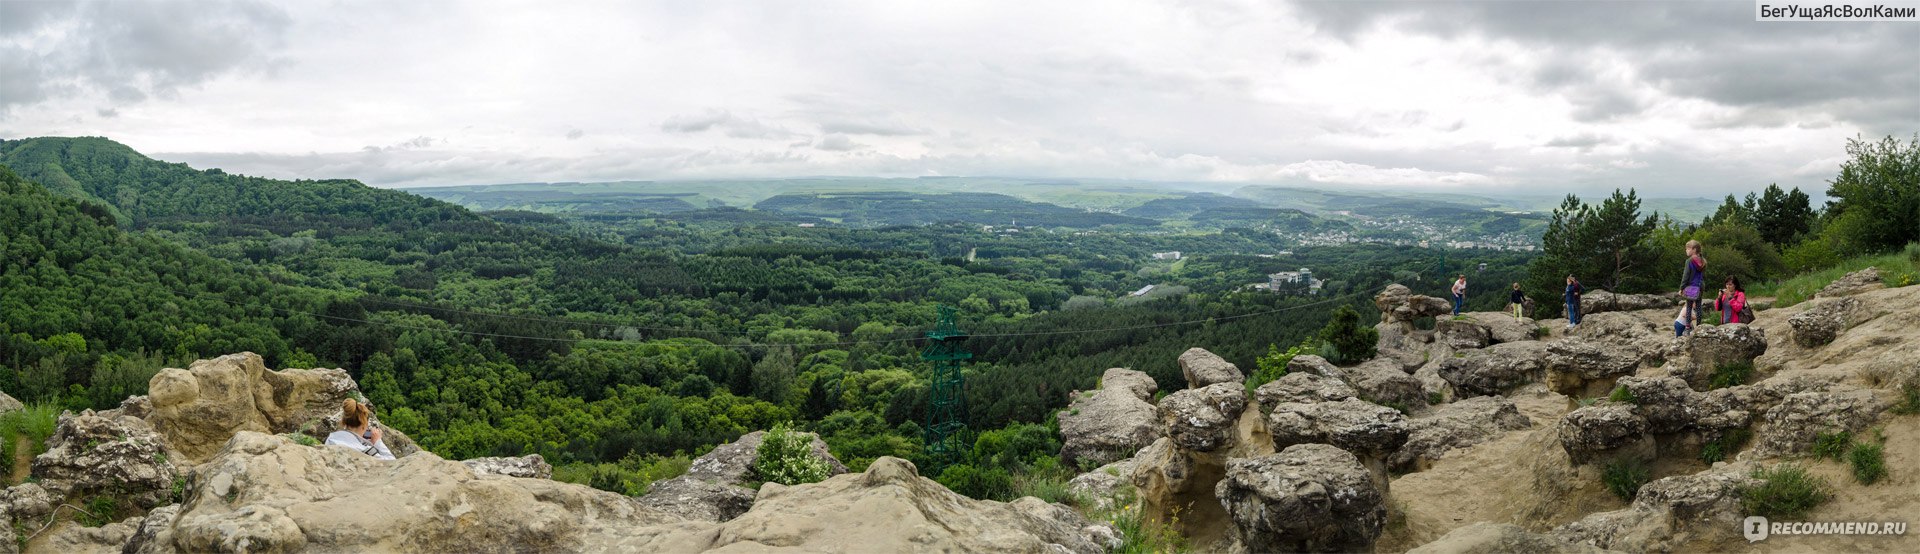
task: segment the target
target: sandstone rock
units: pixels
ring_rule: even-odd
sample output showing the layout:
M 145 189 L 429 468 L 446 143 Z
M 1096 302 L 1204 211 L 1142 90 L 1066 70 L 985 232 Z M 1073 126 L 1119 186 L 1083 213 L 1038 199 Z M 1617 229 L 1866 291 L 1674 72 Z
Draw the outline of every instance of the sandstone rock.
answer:
M 30 482 L 10 487 L 0 494 L 0 511 L 13 518 L 40 517 L 51 513 L 55 506 L 53 496 L 39 484 Z
M 171 531 L 172 527 L 176 521 L 181 506 L 176 504 L 150 510 L 140 522 L 137 528 L 121 547 L 120 552 L 127 554 L 157 554 L 175 551 Z
M 1057 415 L 1062 439 L 1061 461 L 1070 467 L 1083 467 L 1081 463 L 1105 464 L 1128 456 L 1160 437 L 1161 429 L 1155 406 L 1149 402 L 1156 387 L 1152 378 L 1144 373 L 1120 368 L 1106 370 L 1101 380 L 1102 388 L 1089 396 L 1076 397 L 1067 410 Z
M 1382 322 L 1387 323 L 1410 322 L 1423 317 L 1434 317 L 1451 313 L 1452 305 L 1445 299 L 1413 294 L 1410 288 L 1397 284 L 1391 284 L 1375 297 L 1376 308 L 1382 313 Z
M 1255 390 L 1255 397 L 1263 408 L 1267 409 L 1285 403 L 1308 403 L 1337 401 L 1354 398 L 1357 393 L 1353 388 L 1337 378 L 1310 373 L 1290 373 L 1280 378 L 1262 385 Z
M 119 552 L 124 544 L 134 535 L 143 517 L 136 516 L 122 521 L 108 523 L 99 527 L 88 527 L 72 522 L 62 522 L 45 531 L 34 543 L 34 551 L 68 553 L 101 552 Z
M 1614 381 L 1620 377 L 1632 374 L 1642 363 L 1642 354 L 1621 345 L 1576 337 L 1550 343 L 1546 349 L 1545 367 L 1549 389 L 1571 398 L 1592 397 L 1603 391 L 1610 389 Z
M 18 400 L 4 392 L 0 392 L 0 414 L 19 410 L 24 408 L 24 404 Z
M 1133 457 L 1108 464 L 1089 472 L 1077 476 L 1068 482 L 1069 489 L 1092 501 L 1096 510 L 1109 509 L 1113 507 L 1113 501 L 1123 488 L 1131 486 L 1130 480 L 1135 470 L 1136 463 Z
M 1700 540 L 1702 536 L 1738 537 L 1740 524 L 1745 515 L 1740 507 L 1739 489 L 1757 482 L 1746 475 L 1746 468 L 1730 466 L 1696 474 L 1663 478 L 1644 485 L 1630 506 L 1621 510 L 1591 514 L 1580 520 L 1560 526 L 1554 534 L 1574 542 L 1604 548 L 1641 552 L 1663 552 L 1679 550 L 1691 541 Z
M 1370 551 L 1386 523 L 1385 495 L 1377 488 L 1372 477 L 1353 454 L 1329 445 L 1304 444 L 1292 446 L 1277 454 L 1256 458 L 1230 460 L 1224 477 L 1216 487 L 1216 494 L 1232 521 L 1237 536 L 1246 549 L 1255 552 L 1329 552 Z
M 1577 543 L 1555 535 L 1534 533 L 1512 524 L 1482 522 L 1454 529 L 1435 541 L 1409 550 L 1407 554 L 1603 554 L 1615 552 L 1590 545 Z
M 1238 383 L 1244 381 L 1244 376 L 1235 365 L 1208 351 L 1200 348 L 1191 348 L 1179 356 L 1178 361 L 1190 389 L 1197 389 L 1220 383 Z
M 1677 378 L 1647 378 L 1630 376 L 1619 380 L 1617 385 L 1631 392 L 1634 400 L 1631 410 L 1646 420 L 1648 433 L 1673 433 L 1688 429 L 1696 422 L 1700 395 L 1688 387 L 1687 383 Z
M 1635 314 L 1623 312 L 1604 312 L 1585 316 L 1575 332 L 1578 336 L 1594 340 L 1618 343 L 1632 343 L 1649 336 L 1663 335 L 1672 336 L 1670 327 L 1664 329 Z M 1668 313 L 1665 317 L 1670 320 L 1673 314 Z
M 1163 398 L 1158 407 L 1159 418 L 1166 430 L 1166 434 L 1178 448 L 1199 452 L 1211 452 L 1233 443 L 1233 428 L 1248 405 L 1244 392 L 1238 382 L 1222 382 L 1202 388 L 1178 391 Z
M 1513 401 L 1505 397 L 1485 396 L 1470 398 L 1439 406 L 1425 416 L 1409 420 L 1407 441 L 1388 458 L 1389 466 L 1404 470 L 1416 470 L 1424 468 L 1453 450 L 1465 448 L 1491 440 L 1508 432 L 1529 429 L 1532 425 L 1531 420 L 1520 413 Z
M 1322 357 L 1310 354 L 1302 354 L 1291 359 L 1286 367 L 1288 374 L 1309 374 L 1337 378 L 1341 378 L 1343 374 L 1339 368 Z
M 1503 344 L 1538 340 L 1536 335 L 1541 325 L 1532 318 L 1515 319 L 1510 312 L 1472 312 L 1464 315 L 1471 321 L 1489 330 L 1492 344 Z
M 1825 298 L 1847 296 L 1882 287 L 1882 277 L 1877 267 L 1870 267 L 1865 269 L 1849 273 L 1831 283 L 1815 294 L 1815 298 Z
M 1786 395 L 1778 404 L 1767 410 L 1757 430 L 1751 455 L 1757 458 L 1769 458 L 1805 452 L 1811 447 L 1818 433 L 1842 431 L 1858 432 L 1872 425 L 1888 406 L 1869 389 L 1852 389 L 1820 392 L 1803 392 Z
M 1460 319 L 1442 318 L 1435 322 L 1434 338 L 1437 343 L 1453 350 L 1465 350 L 1482 348 L 1492 344 L 1492 332 L 1488 327 L 1470 320 Z
M 650 485 L 646 494 L 636 501 L 642 506 L 689 520 L 718 523 L 734 519 L 752 508 L 756 494 L 755 490 L 732 484 L 710 482 L 684 476 L 654 482 Z
M 1614 294 L 1604 290 L 1591 290 L 1581 296 L 1582 315 L 1610 312 L 1632 311 L 1675 308 L 1681 300 L 1677 294 Z M 1587 324 L 1583 320 L 1582 327 Z
M 1688 351 L 1689 361 L 1685 368 L 1685 377 L 1690 386 L 1698 390 L 1708 390 L 1713 371 L 1723 365 L 1738 363 L 1752 363 L 1754 359 L 1765 353 L 1767 346 L 1764 332 L 1758 328 L 1736 323 L 1716 326 L 1704 326 L 1691 334 L 1688 341 Z
M 758 449 L 765 435 L 765 431 L 756 431 L 742 436 L 733 442 L 721 445 L 692 462 L 685 476 L 709 482 L 725 484 L 740 484 L 751 480 L 752 466 L 758 457 Z M 826 461 L 829 467 L 829 475 L 836 475 L 848 472 L 846 466 L 831 455 L 825 442 L 813 434 L 795 431 L 812 438 L 811 447 L 814 455 Z
M 513 477 L 544 479 L 550 479 L 553 469 L 540 454 L 531 454 L 523 457 L 494 457 L 470 459 L 462 462 L 479 475 L 499 475 Z
M 1804 348 L 1816 348 L 1832 342 L 1838 335 L 1852 324 L 1852 320 L 1860 310 L 1860 302 L 1850 296 L 1818 303 L 1814 307 L 1789 318 L 1788 323 L 1792 331 L 1793 342 Z
M 1351 368 L 1342 368 L 1342 376 L 1356 391 L 1359 397 L 1377 403 L 1396 403 L 1410 410 L 1423 409 L 1427 404 L 1427 398 L 1423 387 L 1419 381 L 1404 371 L 1392 360 L 1375 359 Z
M 1487 395 L 1499 395 L 1526 383 L 1540 379 L 1544 369 L 1548 345 L 1537 341 L 1505 343 L 1441 360 L 1437 373 L 1453 386 L 1455 391 L 1464 396 Z
M 1396 410 L 1357 399 L 1348 399 L 1334 402 L 1300 403 L 1277 404 L 1268 420 L 1268 429 L 1277 450 L 1299 444 L 1330 444 L 1353 453 L 1359 457 L 1381 460 L 1404 444 L 1408 437 L 1409 429 L 1405 416 Z
M 1634 412 L 1631 405 L 1603 403 L 1577 409 L 1562 418 L 1557 427 L 1558 437 L 1562 447 L 1574 464 L 1582 464 L 1596 460 L 1617 449 L 1633 445 L 1645 438 L 1648 427 L 1646 419 Z
M 53 435 L 47 441 L 48 450 L 33 459 L 32 473 L 55 499 L 107 492 L 144 508 L 170 504 L 172 482 L 179 473 L 172 461 L 180 455 L 168 450 L 162 440 L 146 422 L 136 418 L 124 416 L 113 418 L 101 417 L 89 410 L 77 415 L 67 413 L 60 417 Z
M 166 368 L 153 378 L 148 389 L 153 411 L 145 419 L 193 463 L 210 459 L 236 432 L 286 433 L 332 416 L 336 422 L 344 400 L 357 393 L 357 386 L 343 369 L 307 369 L 267 370 L 259 356 L 249 352 L 196 362 L 187 369 Z

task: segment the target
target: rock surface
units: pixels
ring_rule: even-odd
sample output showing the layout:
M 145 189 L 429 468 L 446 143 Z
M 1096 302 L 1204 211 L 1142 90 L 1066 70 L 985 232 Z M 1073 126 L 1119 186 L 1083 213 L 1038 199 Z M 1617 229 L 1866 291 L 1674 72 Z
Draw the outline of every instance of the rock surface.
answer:
M 1643 552 L 1662 552 L 1678 550 L 1689 541 L 1701 539 L 1696 534 L 1714 535 L 1730 538 L 1737 537 L 1744 514 L 1740 507 L 1739 488 L 1758 483 L 1747 475 L 1745 468 L 1726 467 L 1697 474 L 1663 478 L 1644 485 L 1627 509 L 1593 514 L 1555 529 L 1555 535 L 1577 543 L 1603 548 Z
M 753 479 L 753 469 L 765 432 L 757 431 L 742 436 L 733 442 L 721 445 L 691 463 L 687 472 L 680 476 L 654 482 L 638 501 L 642 506 L 689 520 L 711 522 L 728 521 L 746 512 L 754 503 L 755 491 L 744 486 Z M 829 475 L 847 474 L 847 468 L 829 452 L 826 443 L 812 433 L 800 433 L 811 438 L 812 454 L 828 462 Z
M 1503 397 L 1485 396 L 1466 399 L 1439 406 L 1427 415 L 1407 421 L 1408 435 L 1403 445 L 1394 451 L 1388 462 L 1391 467 L 1403 470 L 1418 470 L 1445 456 L 1448 452 L 1473 446 L 1496 438 L 1508 432 L 1529 429 L 1533 422 L 1520 412 L 1513 401 Z
M 1576 337 L 1550 343 L 1545 350 L 1546 382 L 1554 392 L 1574 398 L 1587 398 L 1611 388 L 1612 383 L 1619 378 L 1633 373 L 1642 363 L 1643 355 L 1627 346 Z
M 1488 327 L 1467 319 L 1441 318 L 1435 322 L 1434 341 L 1440 345 L 1453 350 L 1463 350 L 1483 348 L 1493 343 L 1492 330 Z
M 249 352 L 195 362 L 186 369 L 164 369 L 150 381 L 149 394 L 153 412 L 145 417 L 174 447 L 196 463 L 210 459 L 236 432 L 284 433 L 298 431 L 304 425 L 326 430 L 336 428 L 343 401 L 358 392 L 356 384 L 343 369 L 291 369 L 276 371 L 267 370 L 260 356 Z M 331 416 L 332 424 L 324 423 Z
M 1409 429 L 1405 416 L 1396 410 L 1357 399 L 1348 399 L 1334 402 L 1277 404 L 1268 420 L 1268 429 L 1277 450 L 1300 444 L 1331 444 L 1362 458 L 1380 461 L 1399 448 L 1408 439 Z
M 1191 348 L 1179 356 L 1178 363 L 1190 389 L 1197 389 L 1220 383 L 1238 383 L 1244 381 L 1244 376 L 1237 366 L 1203 348 Z
M 1070 467 L 1081 467 L 1082 462 L 1102 465 L 1130 456 L 1162 435 L 1155 405 L 1150 402 L 1157 387 L 1152 378 L 1144 373 L 1121 368 L 1111 368 L 1104 373 L 1101 380 L 1101 389 L 1075 398 L 1067 410 L 1057 415 L 1062 439 L 1061 461 Z
M 32 460 L 32 474 L 55 499 L 86 496 L 101 493 L 128 500 L 144 509 L 170 503 L 174 481 L 181 471 L 172 462 L 179 458 L 179 453 L 170 451 L 159 435 L 144 421 L 129 416 L 103 417 L 89 410 L 79 414 L 63 413 L 47 443 L 48 450 Z
M 1290 402 L 1305 403 L 1338 401 L 1356 397 L 1357 392 L 1353 388 L 1337 378 L 1310 373 L 1290 373 L 1280 378 L 1262 385 L 1255 390 L 1255 398 L 1263 408 L 1269 410 L 1274 406 Z
M 1680 298 L 1675 294 L 1616 294 L 1603 290 L 1589 290 L 1581 296 L 1582 314 L 1596 314 L 1608 312 L 1632 311 L 1673 308 L 1679 304 Z M 1583 320 L 1582 327 L 1587 323 Z
M 523 457 L 494 457 L 470 459 L 461 461 L 477 474 L 540 479 L 550 479 L 554 468 L 539 454 L 531 454 Z
M 1817 298 L 1825 298 L 1847 296 L 1879 288 L 1882 284 L 1882 277 L 1877 267 L 1869 267 L 1864 269 L 1847 274 L 1824 287 L 1813 296 Z
M 1537 341 L 1498 344 L 1480 351 L 1466 352 L 1441 360 L 1438 369 L 1439 376 L 1449 382 L 1460 396 L 1499 395 L 1522 385 L 1542 378 L 1548 345 Z
M 1407 554 L 1603 554 L 1615 551 L 1578 543 L 1556 535 L 1535 533 L 1513 524 L 1482 522 L 1455 529 L 1435 541 L 1409 550 Z
M 1686 366 L 1685 378 L 1690 386 L 1698 390 L 1708 389 L 1714 371 L 1723 365 L 1736 364 L 1752 364 L 1754 359 L 1766 353 L 1767 345 L 1764 331 L 1746 324 L 1735 324 L 1705 326 L 1691 333 L 1687 341 L 1688 362 Z
M 1248 404 L 1244 392 L 1238 383 L 1219 383 L 1203 388 L 1178 391 L 1163 398 L 1158 406 L 1159 418 L 1168 436 L 1178 448 L 1199 452 L 1211 452 L 1234 443 L 1234 428 Z
M 0 414 L 19 410 L 24 408 L 24 404 L 18 400 L 4 392 L 0 392 Z
M 1395 403 L 1412 410 L 1424 409 L 1427 404 L 1427 397 L 1421 383 L 1389 359 L 1377 358 L 1354 367 L 1341 369 L 1343 377 L 1361 398 L 1377 403 Z
M 1792 316 L 1788 320 L 1794 343 L 1803 348 L 1816 348 L 1833 342 L 1841 332 L 1852 325 L 1853 319 L 1860 311 L 1860 303 L 1850 296 L 1818 303 L 1812 308 Z
M 1325 444 L 1303 444 L 1287 448 L 1280 453 L 1256 458 L 1231 460 L 1215 492 L 1233 522 L 1236 535 L 1247 550 L 1254 552 L 1334 552 L 1371 551 L 1387 520 L 1386 499 L 1368 471 L 1352 453 Z

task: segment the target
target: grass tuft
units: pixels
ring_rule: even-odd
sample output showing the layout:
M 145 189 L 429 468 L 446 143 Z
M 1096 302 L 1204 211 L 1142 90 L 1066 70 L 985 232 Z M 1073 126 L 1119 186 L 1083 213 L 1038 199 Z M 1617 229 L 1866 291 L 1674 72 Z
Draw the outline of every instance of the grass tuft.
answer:
M 1833 460 L 1837 461 L 1842 460 L 1853 444 L 1853 439 L 1850 433 L 1844 430 L 1835 432 L 1822 432 L 1817 434 L 1811 452 L 1816 458 Z
M 1746 429 L 1734 429 L 1724 434 L 1720 437 L 1703 445 L 1699 458 L 1703 462 L 1710 465 L 1729 458 L 1740 450 L 1751 437 L 1751 432 Z
M 1608 464 L 1603 471 L 1602 479 L 1608 490 L 1624 501 L 1632 501 L 1637 495 L 1640 488 L 1651 480 L 1651 473 L 1646 464 L 1637 461 L 1625 460 L 1617 460 Z
M 1608 400 L 1612 402 L 1638 405 L 1638 400 L 1631 390 L 1623 386 L 1618 386 L 1608 395 Z
M 1725 388 L 1746 384 L 1755 368 L 1751 361 L 1745 362 L 1734 362 L 1722 364 L 1715 368 L 1710 376 L 1710 390 Z
M 1864 485 L 1871 485 L 1885 478 L 1887 474 L 1884 457 L 1884 448 L 1882 444 L 1866 443 L 1861 443 L 1855 445 L 1847 454 L 1847 459 L 1851 467 L 1853 475 L 1858 482 Z
M 1829 498 L 1827 483 L 1799 466 L 1792 464 L 1784 464 L 1756 471 L 1753 476 L 1762 482 L 1756 485 L 1744 487 L 1740 491 L 1742 510 L 1747 514 L 1779 519 L 1798 519 Z

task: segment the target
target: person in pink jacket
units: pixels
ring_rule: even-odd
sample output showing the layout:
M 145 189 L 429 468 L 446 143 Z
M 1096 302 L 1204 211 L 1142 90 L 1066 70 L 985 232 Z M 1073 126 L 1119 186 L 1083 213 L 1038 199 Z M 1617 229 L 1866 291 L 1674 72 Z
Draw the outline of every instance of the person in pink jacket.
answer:
M 1714 302 L 1713 306 L 1715 310 L 1720 311 L 1722 324 L 1737 323 L 1753 323 L 1747 319 L 1751 317 L 1746 310 L 1747 299 L 1742 286 L 1737 277 L 1729 276 L 1721 292 Z

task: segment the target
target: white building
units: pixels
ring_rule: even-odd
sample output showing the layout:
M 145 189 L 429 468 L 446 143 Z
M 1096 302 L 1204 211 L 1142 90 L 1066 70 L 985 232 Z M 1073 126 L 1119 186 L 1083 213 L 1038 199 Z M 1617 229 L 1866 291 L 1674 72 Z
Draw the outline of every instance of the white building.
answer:
M 1172 252 L 1153 253 L 1152 258 L 1156 260 L 1178 260 L 1182 259 L 1182 253 L 1179 251 L 1170 251 Z
M 1156 288 L 1156 285 L 1147 285 L 1129 295 L 1133 297 L 1138 297 L 1146 295 Z

